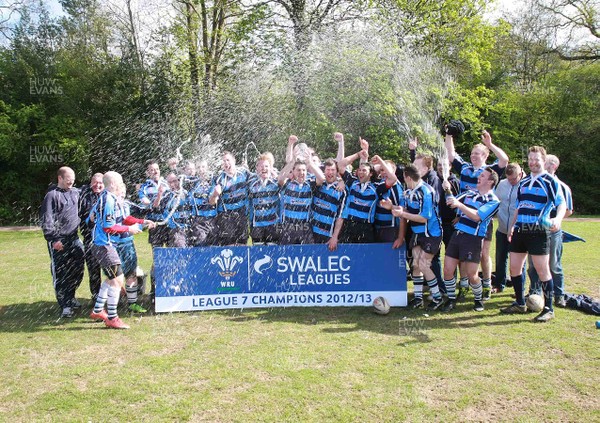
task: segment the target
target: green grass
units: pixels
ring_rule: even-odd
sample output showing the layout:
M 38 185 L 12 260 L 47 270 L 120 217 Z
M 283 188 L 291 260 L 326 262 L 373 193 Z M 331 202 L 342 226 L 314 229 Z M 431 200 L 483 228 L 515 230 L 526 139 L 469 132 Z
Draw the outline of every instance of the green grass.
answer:
M 369 308 L 301 308 L 219 311 L 122 317 L 133 328 L 128 331 L 111 331 L 85 318 L 92 304 L 84 300 L 85 313 L 70 321 L 59 320 L 50 277 L 48 256 L 43 239 L 38 232 L 0 232 L 0 421 L 50 420 L 55 421 L 374 421 L 600 421 L 600 331 L 593 326 L 597 317 L 559 308 L 556 319 L 544 325 L 531 323 L 532 316 L 502 316 L 497 309 L 512 302 L 509 291 L 494 297 L 482 313 L 471 312 L 471 303 L 464 303 L 449 315 L 396 309 L 386 316 L 377 316 Z M 565 229 L 587 238 L 587 243 L 565 244 L 564 263 L 568 291 L 600 297 L 600 222 L 566 222 Z M 149 268 L 150 253 L 143 237 L 137 241 L 142 267 Z M 85 279 L 77 297 L 90 298 Z

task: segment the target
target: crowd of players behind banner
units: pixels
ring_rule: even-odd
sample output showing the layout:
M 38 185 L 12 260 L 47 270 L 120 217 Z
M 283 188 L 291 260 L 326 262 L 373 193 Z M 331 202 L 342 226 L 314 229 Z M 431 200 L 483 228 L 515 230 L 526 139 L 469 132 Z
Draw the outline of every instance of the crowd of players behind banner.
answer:
M 543 294 L 544 307 L 533 321 L 544 322 L 554 318 L 553 304 L 564 306 L 564 278 L 561 265 L 562 245 L 561 221 L 573 211 L 570 188 L 555 176 L 560 160 L 537 145 L 528 151 L 529 176 L 496 145 L 487 131 L 482 132 L 481 142 L 473 147 L 468 161 L 454 151 L 454 137 L 465 131 L 461 121 L 451 121 L 445 128 L 446 159 L 439 159 L 435 170 L 433 156 L 417 154 L 417 139 L 409 141 L 411 165 L 398 165 L 377 155 L 370 157 L 368 141 L 359 138 L 359 151 L 346 157 L 344 137 L 338 132 L 333 137 L 338 146 L 337 158 L 321 161 L 316 152 L 292 135 L 288 141 L 285 166 L 277 171 L 271 152 L 258 156 L 253 173 L 247 164 L 239 167 L 232 152 L 222 153 L 222 170 L 212 175 L 206 162 L 168 160 L 169 171 L 163 179 L 157 160 L 146 162 L 147 180 L 139 185 L 137 202 L 128 201 L 122 176 L 116 172 L 97 173 L 81 190 L 74 188 L 75 174 L 68 166 L 58 170 L 58 184 L 48 190 L 41 209 L 42 227 L 48 246 L 56 296 L 64 318 L 71 317 L 81 305 L 74 296 L 83 276 L 84 259 L 87 264 L 94 307 L 90 317 L 116 329 L 129 328 L 116 314 L 121 291 L 126 291 L 129 312 L 147 312 L 138 302 L 140 276 L 133 236 L 148 227 L 151 247 L 187 247 L 240 245 L 255 244 L 326 244 L 332 252 L 341 243 L 391 243 L 394 249 L 405 244 L 414 291 L 408 307 L 449 312 L 472 290 L 475 311 L 484 311 L 484 302 L 511 285 L 515 288 L 515 301 L 500 311 L 507 314 L 527 313 L 526 296 Z M 497 217 L 495 275 L 490 254 L 494 217 Z M 525 273 L 529 273 L 530 289 L 525 295 Z M 440 257 L 441 243 L 446 246 L 443 267 Z M 491 152 L 497 158 L 493 164 L 485 164 Z M 150 295 L 154 295 L 153 276 Z M 430 291 L 426 302 L 424 290 Z M 78 237 L 78 226 L 84 241 Z M 107 279 L 101 282 L 101 271 Z

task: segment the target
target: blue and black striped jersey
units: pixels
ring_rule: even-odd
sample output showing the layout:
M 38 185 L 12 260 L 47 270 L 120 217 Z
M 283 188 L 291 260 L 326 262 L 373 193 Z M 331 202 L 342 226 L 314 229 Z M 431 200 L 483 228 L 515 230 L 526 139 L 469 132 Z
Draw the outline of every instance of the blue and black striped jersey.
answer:
M 463 232 L 483 238 L 486 234 L 487 228 L 493 217 L 498 211 L 500 202 L 496 195 L 492 192 L 485 194 L 480 194 L 479 192 L 470 190 L 456 197 L 458 200 L 469 208 L 476 210 L 481 220 L 477 222 L 471 219 L 459 210 L 458 212 L 459 220 L 454 228 Z
M 558 180 L 547 172 L 544 172 L 535 176 L 529 175 L 523 178 L 520 183 L 517 195 L 517 214 L 516 227 L 523 227 L 526 225 L 539 225 L 544 226 L 544 221 L 548 220 L 552 210 L 565 202 Z
M 129 214 L 129 206 L 125 202 L 120 200 L 112 193 L 105 189 L 101 193 L 88 218 L 94 220 L 93 243 L 100 246 L 122 243 L 131 241 L 133 237 L 129 232 L 114 234 L 109 234 L 104 231 L 105 228 L 109 228 L 115 225 L 125 225 L 124 220 Z
M 249 213 L 251 227 L 263 227 L 277 224 L 280 220 L 280 208 L 281 204 L 279 195 L 280 188 L 276 180 L 270 179 L 263 180 L 256 176 L 253 176 L 248 185 Z
M 489 167 L 497 173 L 499 178 L 503 176 L 505 168 L 500 167 L 497 159 L 492 165 L 485 165 L 479 168 L 475 168 L 473 164 L 465 162 L 459 155 L 455 155 L 452 165 L 455 171 L 459 174 L 460 186 L 460 192 L 462 193 L 470 190 L 477 191 L 477 186 L 478 178 L 485 169 Z
M 346 190 L 337 190 L 338 181 L 331 184 L 325 183 L 314 192 L 312 204 L 312 225 L 314 233 L 331 237 L 335 227 L 336 220 L 340 217 L 346 201 L 347 195 Z
M 362 183 L 355 177 L 348 172 L 344 172 L 343 179 L 347 186 L 348 194 L 348 198 L 341 217 L 345 219 L 362 223 L 373 223 L 375 219 L 375 210 L 378 203 L 388 189 L 385 182 L 370 182 Z
M 438 208 L 435 202 L 436 194 L 433 188 L 421 180 L 413 189 L 405 190 L 404 197 L 406 204 L 406 212 L 413 214 L 419 215 L 425 218 L 426 222 L 422 223 L 411 221 L 409 223 L 413 233 L 420 234 L 427 236 L 441 236 L 442 232 L 440 219 L 438 213 Z
M 280 195 L 282 211 L 282 221 L 285 223 L 297 223 L 309 221 L 311 214 L 311 208 L 313 193 L 316 188 L 316 181 L 307 181 L 301 184 L 295 181 L 290 179 L 282 186 Z
M 141 186 L 138 192 L 139 199 L 142 205 L 141 207 L 148 210 L 147 219 L 154 220 L 160 220 L 162 215 L 162 211 L 157 209 L 153 209 L 152 205 L 156 198 L 158 194 L 159 186 L 164 185 L 166 193 L 169 189 L 168 183 L 161 177 L 158 182 L 151 179 L 147 179 Z M 143 204 L 144 199 L 150 202 L 146 205 Z
M 178 228 L 180 229 L 188 227 L 190 218 L 192 214 L 192 205 L 190 202 L 190 198 L 187 192 L 182 189 L 181 192 L 177 191 L 168 191 L 162 199 L 161 203 L 163 211 L 163 220 L 167 220 L 167 226 L 172 229 Z
M 218 213 L 226 211 L 230 211 L 243 209 L 244 212 L 247 212 L 248 195 L 248 182 L 251 175 L 248 170 L 241 168 L 237 168 L 236 173 L 232 176 L 229 175 L 224 171 L 214 178 L 213 187 L 218 184 L 223 188 L 222 193 L 219 199 L 217 209 Z
M 378 201 L 377 203 L 375 213 L 375 218 L 374 222 L 376 228 L 399 227 L 400 219 L 393 216 L 392 212 L 380 206 Z M 390 199 L 393 205 L 398 206 L 405 206 L 405 203 L 403 193 L 403 188 L 400 182 L 396 182 L 387 192 L 382 195 L 383 199 Z
M 191 207 L 191 212 L 192 216 L 197 217 L 214 218 L 217 214 L 217 210 L 216 205 L 209 204 L 209 200 L 214 190 L 214 188 L 211 182 L 205 179 L 198 179 L 188 192 L 188 201 Z

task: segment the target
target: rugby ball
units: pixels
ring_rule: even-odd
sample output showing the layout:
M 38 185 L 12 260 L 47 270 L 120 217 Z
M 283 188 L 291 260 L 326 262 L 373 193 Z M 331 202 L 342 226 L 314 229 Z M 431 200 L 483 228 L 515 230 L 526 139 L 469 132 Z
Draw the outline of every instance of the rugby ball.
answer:
M 390 305 L 386 298 L 381 296 L 379 296 L 373 301 L 373 305 L 375 313 L 382 315 L 385 315 L 389 313 L 390 309 Z
M 544 308 L 545 302 L 543 296 L 536 294 L 532 294 L 527 298 L 526 303 L 527 309 L 533 312 L 539 312 Z

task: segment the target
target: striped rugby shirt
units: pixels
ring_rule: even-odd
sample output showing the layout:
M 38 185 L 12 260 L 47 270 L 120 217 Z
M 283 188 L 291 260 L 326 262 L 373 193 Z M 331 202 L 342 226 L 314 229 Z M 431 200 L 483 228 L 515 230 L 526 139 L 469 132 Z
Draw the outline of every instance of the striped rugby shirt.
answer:
M 460 192 L 462 193 L 468 190 L 476 191 L 478 178 L 485 169 L 489 167 L 497 173 L 500 179 L 504 173 L 505 168 L 500 167 L 497 160 L 491 165 L 484 164 L 481 168 L 475 168 L 472 164 L 465 161 L 456 153 L 452 165 L 455 171 L 459 174 L 460 186 Z
M 428 237 L 436 237 L 442 235 L 441 223 L 435 202 L 436 195 L 435 191 L 432 187 L 421 180 L 413 189 L 405 190 L 404 197 L 406 204 L 406 212 L 424 217 L 427 221 L 423 223 L 408 221 L 414 234 L 423 234 Z
M 481 220 L 477 222 L 471 219 L 460 210 L 458 210 L 459 220 L 455 226 L 456 230 L 483 238 L 486 234 L 487 228 L 493 217 L 498 211 L 500 202 L 497 196 L 491 191 L 486 194 L 482 194 L 477 191 L 470 190 L 456 197 L 460 202 L 471 209 L 476 210 Z
M 522 228 L 528 225 L 535 225 L 535 229 L 543 229 L 542 223 L 548 219 L 552 210 L 565 202 L 559 182 L 556 178 L 545 171 L 535 176 L 529 175 L 523 178 L 519 185 L 519 190 L 517 194 L 517 218 L 515 227 Z

